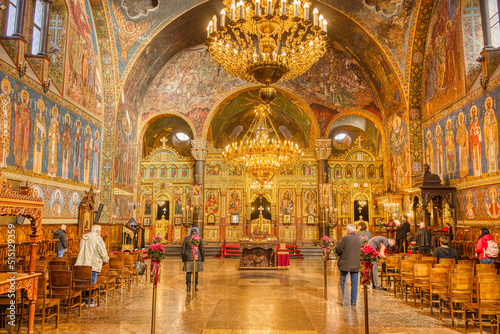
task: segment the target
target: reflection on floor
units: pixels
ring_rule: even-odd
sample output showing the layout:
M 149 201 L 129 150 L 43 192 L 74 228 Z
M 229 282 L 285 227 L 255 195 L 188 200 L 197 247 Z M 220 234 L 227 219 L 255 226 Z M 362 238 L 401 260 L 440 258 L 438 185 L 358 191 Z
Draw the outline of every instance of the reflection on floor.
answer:
M 328 302 L 323 299 L 323 260 L 292 260 L 291 269 L 284 271 L 237 271 L 237 259 L 209 259 L 204 263 L 205 271 L 200 274 L 200 288 L 193 301 L 186 295 L 185 275 L 182 271 L 182 262 L 177 259 L 167 259 L 162 263 L 161 278 L 158 290 L 158 304 L 156 333 L 225 333 L 265 334 L 270 333 L 364 333 L 363 294 L 360 288 L 357 307 L 343 306 L 339 303 L 339 274 L 336 263 L 332 261 L 328 268 L 329 281 Z M 45 333 L 86 333 L 115 334 L 150 333 L 152 294 L 152 286 L 144 281 L 129 292 L 125 291 L 123 296 L 117 293 L 116 298 L 102 303 L 100 307 L 84 311 L 81 319 L 74 318 L 68 323 L 61 321 L 59 329 L 55 329 L 52 321 L 45 329 Z M 452 329 L 448 316 L 441 321 L 435 316 L 430 316 L 428 308 L 422 310 L 393 297 L 392 293 L 369 290 L 370 333 L 422 333 L 429 334 L 464 333 L 463 321 L 458 320 L 459 330 Z M 470 333 L 479 333 L 476 328 Z

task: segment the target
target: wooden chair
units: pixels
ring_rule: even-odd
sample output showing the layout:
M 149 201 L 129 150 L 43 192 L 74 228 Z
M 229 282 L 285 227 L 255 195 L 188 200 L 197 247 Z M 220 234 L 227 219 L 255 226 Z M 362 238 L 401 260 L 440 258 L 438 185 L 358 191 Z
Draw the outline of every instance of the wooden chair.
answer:
M 467 264 L 473 267 L 475 267 L 475 262 L 474 260 L 470 260 L 470 259 L 467 260 L 463 259 L 465 260 L 460 260 L 459 259 L 458 264 Z
M 440 258 L 438 263 L 441 264 L 449 264 L 454 266 L 455 264 L 456 266 L 456 259 L 454 258 Z
M 109 263 L 109 268 L 110 274 L 113 278 L 114 276 L 116 280 L 115 288 L 119 286 L 121 290 L 121 294 L 123 294 L 123 286 L 126 282 L 129 286 L 129 290 L 130 288 L 130 284 L 129 275 L 125 274 L 124 261 L 122 258 L 118 257 L 113 257 L 115 258 L 110 258 Z
M 414 306 L 416 306 L 417 292 L 419 293 L 420 308 L 422 308 L 422 292 L 421 288 L 429 287 L 430 283 L 430 274 L 431 264 L 415 263 L 413 269 L 413 280 L 409 281 L 406 289 L 405 290 L 405 301 L 407 301 L 408 294 L 412 294 L 414 298 Z
M 416 259 L 416 262 L 421 262 L 423 258 L 423 254 L 411 254 L 407 257 L 411 259 Z
M 497 269 L 493 267 L 481 268 L 477 268 L 476 266 L 476 275 L 487 274 L 497 274 Z
M 421 287 L 422 294 L 421 305 L 421 309 L 424 301 L 429 302 L 430 306 L 430 311 L 433 315 L 433 303 L 439 303 L 439 295 L 448 292 L 449 270 L 448 268 L 431 268 L 430 273 L 430 283 L 428 287 Z
M 105 291 L 105 300 L 107 303 L 108 299 L 108 294 L 109 294 L 111 290 L 113 294 L 113 298 L 115 297 L 116 283 L 116 277 L 110 275 L 109 267 L 109 263 L 105 263 L 107 264 L 103 264 L 101 271 L 98 275 L 98 281 L 97 281 L 101 286 L 101 291 Z
M 437 258 L 435 257 L 424 257 L 421 259 L 421 263 L 429 263 L 434 267 L 437 263 Z
M 97 306 L 99 306 L 100 296 L 100 283 L 92 283 L 92 266 L 73 266 L 73 289 L 82 291 L 88 292 L 88 296 L 82 296 L 82 298 L 88 300 L 88 309 L 90 309 L 92 299 L 97 299 Z
M 391 284 L 391 279 L 394 284 L 397 276 L 399 276 L 400 267 L 401 263 L 401 257 L 399 256 L 387 256 L 386 261 L 386 268 L 385 272 L 386 284 L 387 289 Z
M 45 323 L 52 318 L 55 318 L 55 328 L 59 328 L 60 310 L 60 298 L 52 298 L 48 297 L 47 290 L 47 280 L 45 276 L 38 276 L 38 285 L 37 298 L 35 302 L 35 317 L 41 317 L 41 328 L 40 332 L 43 333 L 44 329 Z M 25 300 L 22 307 L 29 307 L 29 301 Z M 24 317 L 19 321 L 21 321 L 20 328 Z M 26 311 L 25 317 L 28 316 Z
M 401 263 L 400 280 L 395 283 L 395 289 L 398 282 L 401 289 L 401 293 L 403 298 L 406 294 L 406 287 L 413 282 L 413 267 L 416 262 L 408 259 L 406 259 L 401 261 Z M 395 294 L 396 296 L 396 291 Z
M 451 316 L 452 326 L 454 326 L 454 319 L 455 313 L 462 313 L 462 318 L 465 319 L 465 314 L 462 307 L 465 303 L 469 303 L 471 302 L 473 287 L 473 276 L 468 274 L 460 273 L 455 274 L 450 274 L 450 287 L 448 293 L 444 293 L 440 295 L 439 306 L 439 319 L 442 320 L 442 311 L 444 310 L 449 311 Z
M 489 281 L 485 282 L 478 282 L 478 299 L 477 303 L 464 303 L 465 321 L 465 333 L 467 333 L 468 327 L 468 323 L 479 324 L 480 329 L 480 333 L 483 333 L 483 326 L 491 327 L 493 332 L 493 327 L 497 328 L 495 333 L 499 333 L 500 329 L 497 319 L 500 314 L 500 281 Z M 485 323 L 483 316 L 486 316 L 487 322 Z
M 135 261 L 135 257 L 131 255 L 124 255 L 126 256 L 122 256 L 124 263 L 125 273 L 129 272 L 128 273 L 130 278 L 129 291 L 132 281 L 136 281 L 136 286 L 138 286 L 139 278 L 138 270 L 133 268 L 134 266 Z
M 81 317 L 81 313 L 82 295 L 81 291 L 73 290 L 72 285 L 73 273 L 69 271 L 49 271 L 49 282 L 50 298 L 59 298 L 61 301 L 61 306 L 66 306 L 67 320 L 68 322 L 71 309 L 76 307 L 79 308 L 78 316 Z

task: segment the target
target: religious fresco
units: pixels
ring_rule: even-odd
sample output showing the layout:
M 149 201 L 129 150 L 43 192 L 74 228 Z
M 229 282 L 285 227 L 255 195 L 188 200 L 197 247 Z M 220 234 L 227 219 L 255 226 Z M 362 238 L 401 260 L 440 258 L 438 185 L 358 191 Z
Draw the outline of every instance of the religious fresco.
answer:
M 65 182 L 99 185 L 100 159 L 100 129 L 59 105 L 46 98 L 12 78 L 4 75 L 0 84 L 2 91 L 0 95 L 1 109 L 1 130 L 4 135 L 0 141 L 0 166 L 14 172 L 23 173 L 29 176 L 39 176 Z
M 67 53 L 66 52 L 66 45 L 68 18 L 68 9 L 64 0 L 55 0 L 51 5 L 49 18 L 48 39 L 48 50 L 52 52 L 49 56 L 49 75 L 52 81 L 52 83 L 61 94 L 63 92 L 64 76 L 64 64 Z
M 204 208 L 205 214 L 206 216 L 212 215 L 219 216 L 221 210 L 220 209 L 220 203 L 219 205 L 220 197 L 219 190 L 213 189 L 207 189 L 205 192 L 205 204 Z
M 36 196 L 42 198 L 45 206 L 43 213 L 43 219 L 78 219 L 79 207 L 81 199 L 84 195 L 84 191 L 76 191 L 73 189 L 64 188 L 60 187 L 56 187 L 40 183 L 41 184 L 36 184 L 30 183 L 30 187 L 32 187 Z
M 469 219 L 474 219 L 476 216 L 478 209 L 478 203 L 476 195 L 473 190 L 467 190 L 463 196 L 462 205 L 463 210 L 466 218 Z
M 317 215 L 317 206 L 318 202 L 317 197 L 317 193 L 315 190 L 309 189 L 303 191 L 303 215 L 306 216 L 312 215 L 315 216 Z
M 240 189 L 230 189 L 227 193 L 228 202 L 227 206 L 229 215 L 243 215 L 243 207 L 242 203 L 243 199 L 242 190 Z
M 133 210 L 133 200 L 132 196 L 114 195 L 114 203 L 113 208 L 112 217 L 114 221 L 127 221 L 132 218 Z
M 462 18 L 462 30 L 464 55 L 466 78 L 466 89 L 469 89 L 478 75 L 481 69 L 481 63 L 477 62 L 477 60 L 484 46 L 479 0 L 462 0 L 461 4 Z
M 114 182 L 115 180 L 114 186 L 126 191 L 131 192 L 133 191 L 136 165 L 136 131 L 134 127 L 136 123 L 134 117 L 134 113 L 129 113 L 128 108 L 120 109 L 117 120 L 115 145 Z M 153 178 L 150 174 L 149 178 Z
M 460 35 L 461 31 L 461 12 L 459 7 L 459 1 L 453 0 L 438 0 L 434 7 L 427 37 L 427 42 L 426 52 L 424 60 L 424 83 L 423 87 L 424 93 L 424 102 L 422 110 L 422 116 L 425 120 L 434 112 L 465 93 L 465 89 L 462 78 L 464 77 L 464 67 L 462 64 L 462 55 L 460 51 L 462 48 Z
M 205 171 L 205 175 L 208 176 L 220 176 L 220 172 L 221 170 L 220 166 L 216 165 L 217 166 L 206 166 Z
M 102 76 L 98 46 L 94 26 L 93 19 L 88 0 L 68 0 L 68 6 L 70 10 L 70 18 L 68 26 L 68 49 L 69 58 L 66 63 L 65 84 L 65 95 L 70 99 L 96 116 L 101 117 L 103 112 L 103 95 L 101 78 Z
M 227 176 L 242 176 L 243 174 L 243 166 L 241 165 L 228 165 L 227 170 Z
M 389 132 L 389 138 L 388 142 L 389 146 L 389 153 L 388 160 L 390 168 L 389 169 L 389 183 L 393 191 L 408 188 L 411 184 L 411 172 L 409 152 L 408 126 L 406 122 L 398 116 L 394 116 L 389 123 L 390 127 Z
M 279 209 L 280 215 L 292 215 L 294 214 L 295 204 L 295 190 L 293 189 L 281 189 L 279 192 Z
M 182 216 L 183 212 L 183 204 L 182 195 L 179 194 L 175 196 L 174 201 L 174 215 L 177 216 Z
M 500 94 L 500 86 L 450 114 L 437 122 L 427 127 L 424 131 L 425 137 L 425 160 L 430 166 L 433 173 L 441 172 L 440 176 L 445 181 L 451 179 L 460 179 L 470 176 L 479 177 L 496 175 L 499 170 L 499 143 L 498 120 L 500 113 L 496 104 Z
M 457 194 L 460 204 L 460 209 L 457 216 L 458 220 L 466 223 L 469 221 L 486 221 L 495 222 L 500 216 L 500 184 L 494 184 L 492 185 L 483 185 L 460 189 L 457 190 Z

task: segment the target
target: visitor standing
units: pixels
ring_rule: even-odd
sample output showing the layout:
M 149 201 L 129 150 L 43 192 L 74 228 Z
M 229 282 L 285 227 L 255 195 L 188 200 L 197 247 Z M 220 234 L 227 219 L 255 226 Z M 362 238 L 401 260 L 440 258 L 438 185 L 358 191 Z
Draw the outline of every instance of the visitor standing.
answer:
M 55 245 L 55 250 L 57 254 L 57 257 L 63 257 L 65 252 L 67 248 L 67 244 L 66 225 L 62 224 L 59 229 L 54 232 L 54 239 L 58 239 L 58 240 Z
M 358 281 L 360 265 L 360 250 L 362 246 L 362 239 L 355 234 L 357 228 L 352 224 L 348 224 L 346 228 L 347 234 L 340 239 L 339 243 L 335 246 L 335 251 L 339 258 L 338 262 L 338 266 L 341 274 L 340 283 L 342 294 L 342 298 L 344 301 L 344 291 L 346 278 L 348 274 L 350 274 L 351 284 L 351 305 L 355 307 L 357 300 Z
M 387 291 L 379 284 L 378 269 L 378 257 L 382 258 L 386 258 L 385 251 L 388 246 L 394 246 L 397 242 L 391 238 L 389 239 L 385 237 L 381 236 L 375 236 L 368 241 L 368 244 L 372 246 L 375 251 L 378 252 L 378 256 L 373 263 L 373 277 L 372 275 L 373 283 L 373 287 L 379 290 Z
M 488 242 L 493 240 L 489 230 L 486 228 L 482 228 L 481 230 L 481 234 L 478 240 L 475 253 L 476 253 L 476 257 L 478 257 L 481 264 L 492 264 L 494 263 L 494 259 L 489 257 L 486 253 L 486 251 L 488 248 Z
M 185 237 L 182 247 L 182 260 L 184 263 L 183 269 L 186 273 L 186 278 L 187 292 L 191 292 L 191 278 L 194 267 L 194 262 L 192 249 L 191 244 L 191 240 L 194 235 L 199 235 L 199 231 L 197 227 L 193 227 L 190 231 L 190 235 Z M 205 253 L 203 241 L 200 236 L 197 257 L 196 261 L 195 284 L 195 291 L 198 291 L 198 272 L 203 271 L 204 253 Z
M 430 230 L 426 228 L 426 226 L 425 222 L 421 222 L 420 224 L 420 228 L 416 234 L 415 236 L 415 240 L 417 244 L 418 249 L 418 253 L 421 254 L 429 255 L 430 253 L 431 246 L 432 234 Z

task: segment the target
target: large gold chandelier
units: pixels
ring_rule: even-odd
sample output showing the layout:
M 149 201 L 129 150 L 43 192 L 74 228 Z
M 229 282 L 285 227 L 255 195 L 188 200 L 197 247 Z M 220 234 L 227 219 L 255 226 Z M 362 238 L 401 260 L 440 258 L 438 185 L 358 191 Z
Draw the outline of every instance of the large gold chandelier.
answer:
M 278 171 L 280 166 L 294 163 L 300 159 L 304 154 L 297 144 L 287 140 L 281 141 L 269 117 L 270 109 L 269 105 L 264 105 L 260 104 L 255 110 L 256 116 L 249 128 L 240 142 L 236 142 L 228 145 L 223 153 L 226 162 L 244 165 L 245 171 L 253 176 L 253 178 L 262 184 L 267 184 Z
M 225 7 L 221 12 L 219 22 L 216 16 L 210 21 L 207 30 L 207 43 L 208 51 L 213 59 L 219 63 L 226 71 L 237 77 L 252 82 L 257 82 L 266 86 L 272 85 L 281 80 L 286 81 L 301 75 L 323 56 L 326 49 L 327 33 L 327 22 L 316 8 L 311 13 L 310 2 L 299 0 L 238 0 L 222 0 Z M 226 25 L 226 15 L 228 15 L 228 21 Z

